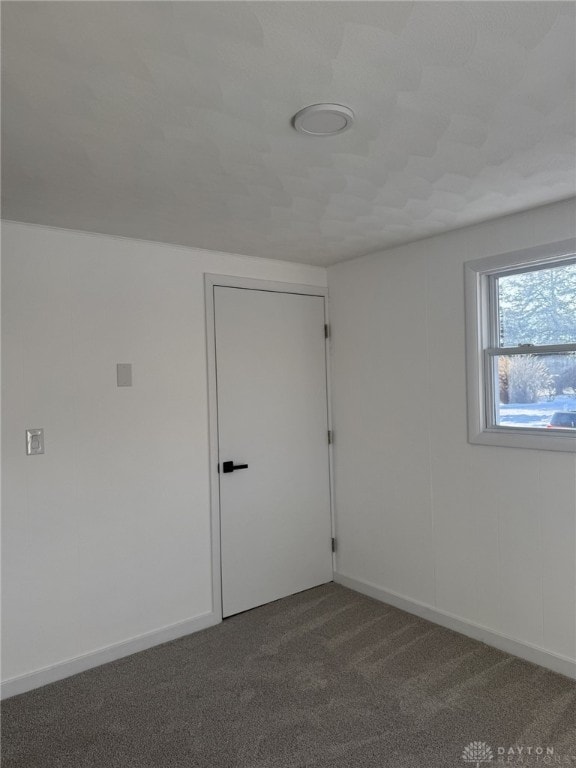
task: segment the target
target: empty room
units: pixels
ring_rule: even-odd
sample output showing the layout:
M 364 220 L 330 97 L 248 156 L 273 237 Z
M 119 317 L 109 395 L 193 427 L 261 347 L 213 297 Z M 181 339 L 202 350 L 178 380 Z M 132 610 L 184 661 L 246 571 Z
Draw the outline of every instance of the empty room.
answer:
M 560 1 L 168 0 L 6 0 L 0 4 L 2 35 L 2 412 L 1 768 L 458 768 L 490 766 L 576 766 L 576 3 Z

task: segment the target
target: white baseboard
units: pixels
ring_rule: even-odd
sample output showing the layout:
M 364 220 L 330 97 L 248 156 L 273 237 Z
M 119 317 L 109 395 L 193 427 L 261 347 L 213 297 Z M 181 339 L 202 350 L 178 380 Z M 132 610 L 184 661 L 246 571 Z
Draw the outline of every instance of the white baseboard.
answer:
M 543 667 L 576 680 L 576 661 L 565 656 L 559 655 L 534 645 L 517 640 L 433 607 L 381 588 L 376 585 L 335 572 L 334 581 L 339 584 L 447 628 Z
M 0 698 L 5 699 L 65 678 L 78 673 L 147 649 L 152 647 L 196 632 L 214 625 L 220 623 L 221 619 L 215 612 L 209 612 L 129 639 L 65 661 L 5 680 L 1 685 Z

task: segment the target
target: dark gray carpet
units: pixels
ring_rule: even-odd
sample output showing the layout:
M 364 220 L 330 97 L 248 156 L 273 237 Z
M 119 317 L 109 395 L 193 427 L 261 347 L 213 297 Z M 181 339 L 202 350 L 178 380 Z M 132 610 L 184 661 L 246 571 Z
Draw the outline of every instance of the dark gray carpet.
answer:
M 218 626 L 11 699 L 3 703 L 3 768 L 214 768 L 238 766 L 254 768 L 336 767 L 367 768 L 448 768 L 474 765 L 461 759 L 464 747 L 475 740 L 489 743 L 496 763 L 498 746 L 549 747 L 555 750 L 554 763 L 537 762 L 535 756 L 507 765 L 576 765 L 576 685 L 564 678 L 331 583 L 234 617 Z

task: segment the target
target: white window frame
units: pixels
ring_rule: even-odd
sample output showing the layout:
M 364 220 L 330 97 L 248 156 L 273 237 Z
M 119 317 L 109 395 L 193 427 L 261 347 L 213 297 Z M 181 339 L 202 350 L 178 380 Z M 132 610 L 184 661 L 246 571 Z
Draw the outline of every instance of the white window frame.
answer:
M 495 284 L 494 276 L 530 271 L 543 267 L 559 266 L 576 260 L 576 238 L 550 244 L 471 261 L 465 263 L 466 333 L 467 380 L 468 402 L 468 441 L 474 444 L 571 452 L 576 452 L 576 435 L 571 433 L 567 435 L 561 431 L 500 426 L 493 423 L 495 384 L 491 379 L 490 357 L 494 354 L 499 341 L 494 337 L 498 330 L 498 320 L 496 302 L 493 295 Z M 576 344 L 564 344 L 555 346 L 533 347 L 522 350 L 524 354 L 539 351 L 559 352 L 576 351 Z M 506 348 L 499 348 L 499 354 L 506 354 Z

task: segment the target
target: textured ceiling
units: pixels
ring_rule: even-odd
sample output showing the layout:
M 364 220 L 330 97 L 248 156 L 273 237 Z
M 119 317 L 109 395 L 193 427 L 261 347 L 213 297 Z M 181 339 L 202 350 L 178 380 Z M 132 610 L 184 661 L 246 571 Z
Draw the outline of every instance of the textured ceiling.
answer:
M 279 259 L 328 264 L 502 214 L 568 197 L 576 193 L 575 114 L 575 3 L 556 2 L 3 2 L 3 216 L 10 219 Z M 348 104 L 358 116 L 353 130 L 324 139 L 296 134 L 289 118 L 304 105 L 324 101 Z

